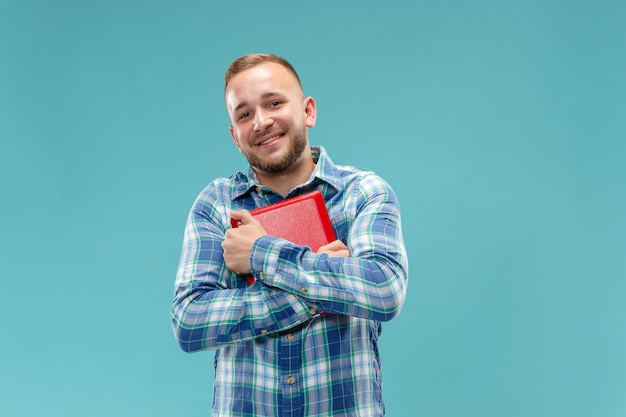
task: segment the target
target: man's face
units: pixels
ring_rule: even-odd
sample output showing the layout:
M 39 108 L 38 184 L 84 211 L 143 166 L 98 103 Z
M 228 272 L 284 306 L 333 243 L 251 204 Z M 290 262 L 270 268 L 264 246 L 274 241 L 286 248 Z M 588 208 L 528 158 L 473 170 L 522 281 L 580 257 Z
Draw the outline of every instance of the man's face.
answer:
M 268 174 L 283 173 L 293 167 L 298 161 L 304 150 L 309 146 L 308 141 L 307 128 L 315 126 L 316 108 L 314 100 L 310 97 L 305 98 L 300 85 L 294 75 L 281 65 L 269 61 L 239 73 L 229 81 L 225 94 L 226 107 L 231 120 L 230 133 L 237 146 L 254 168 Z

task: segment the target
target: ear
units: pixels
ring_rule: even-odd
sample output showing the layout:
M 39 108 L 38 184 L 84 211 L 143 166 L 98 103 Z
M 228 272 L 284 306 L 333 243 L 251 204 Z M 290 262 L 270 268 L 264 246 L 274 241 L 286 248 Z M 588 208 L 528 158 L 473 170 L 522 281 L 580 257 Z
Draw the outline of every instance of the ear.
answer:
M 230 126 L 229 127 L 229 132 L 239 151 L 241 152 L 241 148 L 239 144 L 238 138 L 237 138 L 232 125 Z
M 316 117 L 317 113 L 316 104 L 315 100 L 311 97 L 307 97 L 304 101 L 305 108 L 304 109 L 306 115 L 305 122 L 305 127 L 311 128 L 315 126 L 316 122 Z

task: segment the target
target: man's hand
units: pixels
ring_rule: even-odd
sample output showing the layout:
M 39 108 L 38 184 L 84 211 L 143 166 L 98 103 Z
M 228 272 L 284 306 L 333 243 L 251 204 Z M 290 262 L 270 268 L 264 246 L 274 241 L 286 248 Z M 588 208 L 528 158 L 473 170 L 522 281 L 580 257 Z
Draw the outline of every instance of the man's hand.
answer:
M 228 269 L 236 274 L 246 275 L 250 273 L 249 257 L 252 246 L 256 239 L 260 237 L 268 234 L 260 222 L 253 217 L 247 210 L 231 211 L 231 217 L 241 223 L 237 228 L 232 228 L 226 231 L 224 240 L 222 244 L 224 260 Z
M 350 252 L 347 246 L 340 240 L 336 240 L 326 245 L 322 246 L 318 249 L 317 253 L 320 254 L 324 253 L 331 257 L 350 257 Z

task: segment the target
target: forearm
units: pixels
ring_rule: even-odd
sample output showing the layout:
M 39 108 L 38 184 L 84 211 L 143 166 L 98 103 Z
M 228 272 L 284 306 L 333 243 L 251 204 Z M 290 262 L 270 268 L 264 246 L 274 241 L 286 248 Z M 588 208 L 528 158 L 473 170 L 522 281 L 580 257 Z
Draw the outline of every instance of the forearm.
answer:
M 172 325 L 180 347 L 187 352 L 216 349 L 221 346 L 257 338 L 293 327 L 309 319 L 312 315 L 305 302 L 297 297 L 279 290 L 256 285 L 233 289 L 209 289 L 204 283 L 190 285 L 184 284 L 179 286 L 171 312 Z
M 315 308 L 326 312 L 384 321 L 389 320 L 397 315 L 403 304 L 406 291 L 406 266 L 387 256 L 370 259 L 355 257 L 333 257 L 315 254 L 306 247 L 295 245 L 284 240 L 269 237 L 258 239 L 257 250 L 266 253 L 265 260 L 252 265 L 253 273 L 266 285 L 296 295 Z M 278 254 L 281 260 L 277 262 L 271 262 L 271 253 Z

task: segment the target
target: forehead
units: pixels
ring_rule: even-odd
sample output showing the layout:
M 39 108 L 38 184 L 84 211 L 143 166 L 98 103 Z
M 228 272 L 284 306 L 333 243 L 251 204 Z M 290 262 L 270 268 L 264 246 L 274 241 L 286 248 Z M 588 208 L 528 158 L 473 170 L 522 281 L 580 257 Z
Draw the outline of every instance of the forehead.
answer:
M 267 62 L 243 71 L 233 76 L 229 82 L 225 92 L 225 98 L 227 107 L 229 111 L 240 105 L 244 102 L 248 102 L 268 95 L 268 93 L 272 93 L 288 95 L 293 94 L 303 95 L 302 89 L 297 79 L 291 71 L 279 64 L 271 62 Z

